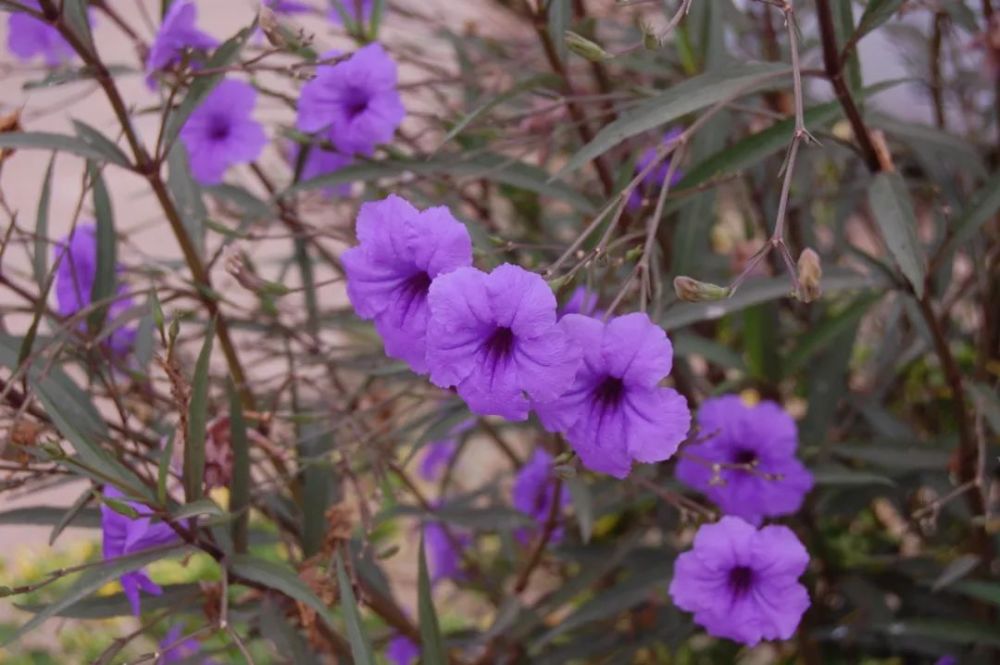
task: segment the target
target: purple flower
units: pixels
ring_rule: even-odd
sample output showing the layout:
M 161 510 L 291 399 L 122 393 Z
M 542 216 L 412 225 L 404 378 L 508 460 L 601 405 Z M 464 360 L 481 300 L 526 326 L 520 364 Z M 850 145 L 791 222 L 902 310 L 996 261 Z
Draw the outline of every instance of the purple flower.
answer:
M 456 531 L 452 528 L 449 533 L 439 521 L 429 521 L 424 524 L 423 531 L 429 574 L 433 584 L 445 579 L 459 580 L 465 577 L 462 568 L 462 552 L 471 545 L 472 539 L 470 534 Z
M 690 428 L 690 415 L 685 399 L 674 390 L 658 385 L 669 374 L 672 363 L 672 346 L 662 328 L 653 324 L 645 314 L 634 313 L 612 319 L 606 323 L 596 319 L 575 314 L 567 315 L 560 320 L 560 327 L 583 349 L 584 360 L 568 392 L 554 402 L 535 405 L 542 424 L 549 430 L 563 433 L 586 467 L 620 478 L 627 476 L 634 461 L 649 463 L 663 461 L 672 456 Z
M 940 658 L 936 661 L 935 665 L 958 665 L 958 661 L 956 657 L 951 655 L 945 655 Z
M 160 657 L 156 660 L 156 665 L 170 665 L 176 663 L 191 662 L 191 658 L 199 653 L 201 649 L 200 643 L 195 638 L 189 638 L 179 642 L 183 633 L 183 628 L 182 624 L 175 624 L 160 643 Z M 202 665 L 207 665 L 213 661 L 207 659 L 202 661 Z
M 424 480 L 430 482 L 436 479 L 450 463 L 458 448 L 460 438 L 462 434 L 472 428 L 475 423 L 474 419 L 466 419 L 450 429 L 445 438 L 428 444 L 419 467 L 419 474 Z
M 105 504 L 101 505 L 101 523 L 103 535 L 103 558 L 107 560 L 139 552 L 148 549 L 176 542 L 179 538 L 172 528 L 165 523 L 152 521 L 150 508 L 138 503 L 126 502 L 140 515 L 134 519 L 116 512 Z M 136 616 L 141 613 L 140 600 L 140 590 L 153 595 L 160 595 L 163 591 L 141 569 L 121 575 L 120 582 Z M 109 485 L 104 489 L 104 496 L 110 499 L 121 500 L 125 497 L 117 488 Z
M 582 286 L 578 286 L 573 292 L 570 297 L 563 306 L 559 309 L 559 318 L 568 314 L 579 314 L 599 319 L 604 317 L 604 311 L 598 308 L 599 295 Z
M 147 81 L 152 85 L 154 73 L 164 70 L 181 62 L 185 49 L 208 50 L 215 48 L 219 43 L 216 39 L 196 28 L 197 8 L 191 0 L 174 0 L 171 4 L 150 49 L 146 64 Z
M 411 665 L 419 660 L 420 654 L 420 646 L 405 636 L 400 634 L 393 637 L 390 641 L 385 652 L 386 658 L 395 665 Z
M 310 145 L 300 175 L 300 180 L 307 181 L 325 175 L 334 173 L 351 164 L 352 158 L 333 150 L 328 150 L 316 145 Z M 323 188 L 323 193 L 329 197 L 348 197 L 351 192 L 351 183 L 343 183 L 338 185 Z M 293 153 L 293 167 L 297 162 L 301 151 L 305 147 L 297 144 Z
M 472 263 L 472 244 L 466 228 L 443 206 L 419 211 L 401 197 L 391 195 L 382 201 L 365 203 L 361 207 L 357 221 L 358 246 L 343 253 L 342 258 L 347 278 L 347 293 L 358 315 L 372 320 L 383 339 L 386 355 L 406 361 L 416 373 L 427 373 L 426 340 L 429 319 L 428 292 L 434 278 Z
M 8 19 L 8 47 L 11 53 L 24 63 L 40 55 L 48 67 L 57 67 L 72 59 L 75 54 L 74 49 L 63 38 L 55 27 L 23 12 L 12 12 Z M 21 0 L 21 4 L 32 9 L 41 11 L 37 0 Z
M 482 415 L 499 415 L 512 420 L 526 420 L 530 404 L 524 393 L 537 403 L 544 403 L 556 399 L 572 381 L 580 362 L 580 353 L 556 322 L 556 300 L 550 288 L 540 276 L 510 264 L 503 264 L 488 274 L 473 268 L 460 268 L 435 280 L 431 286 L 428 300 L 431 314 L 427 337 L 427 358 L 431 381 L 441 387 L 454 386 L 473 412 Z
M 187 149 L 192 173 L 197 181 L 203 184 L 216 184 L 220 182 L 227 168 L 236 164 L 251 162 L 259 156 L 268 140 L 262 125 L 253 119 L 252 114 L 256 99 L 256 91 L 250 84 L 235 80 L 223 80 L 213 91 L 208 94 L 191 114 L 180 133 L 180 137 Z
M 313 11 L 313 7 L 306 3 L 293 0 L 265 0 L 264 5 L 276 13 L 289 15 L 307 13 Z
M 328 131 L 331 140 L 340 152 L 348 155 L 371 154 L 377 144 L 389 142 L 406 114 L 397 87 L 397 66 L 380 44 L 372 43 L 358 50 L 347 59 L 332 65 L 318 67 L 315 78 L 302 87 L 299 104 L 297 128 L 305 132 Z
M 372 0 L 333 0 L 334 7 L 329 11 L 329 20 L 338 25 L 342 24 L 345 15 L 354 22 L 368 21 L 370 19 L 374 5 Z
M 62 317 L 70 317 L 92 303 L 92 293 L 97 271 L 97 248 L 96 227 L 92 224 L 79 224 L 71 235 L 56 244 L 54 251 L 58 265 L 55 282 L 57 310 Z M 136 327 L 119 326 L 113 330 L 108 338 L 108 347 L 115 356 L 125 356 L 132 349 L 136 335 Z M 113 321 L 124 314 L 133 307 L 133 300 L 126 295 L 126 284 L 118 283 L 116 300 L 108 308 L 108 318 Z M 87 332 L 87 321 L 81 321 L 76 328 L 81 332 Z M 116 273 L 121 268 L 116 265 Z
M 644 176 L 640 184 L 631 194 L 627 202 L 627 208 L 634 211 L 640 208 L 644 197 L 653 195 L 661 187 L 669 169 L 670 157 L 668 156 Z M 644 170 L 656 157 L 658 146 L 653 146 L 645 150 L 636 164 L 635 170 L 637 174 Z M 667 146 L 674 142 L 684 131 L 679 128 L 672 128 L 665 133 L 661 141 L 661 146 Z M 678 168 L 671 177 L 670 186 L 674 186 L 683 178 L 683 174 Z
M 809 561 L 808 553 L 794 533 L 785 526 L 768 526 L 759 530 L 739 518 L 726 516 L 717 523 L 702 525 L 695 537 L 693 548 L 677 557 L 669 592 L 676 606 L 694 614 L 694 620 L 712 635 L 730 639 L 752 646 L 763 640 L 787 639 L 792 636 L 810 602 L 806 588 L 798 582 Z
M 517 473 L 512 491 L 514 508 L 532 518 L 541 526 L 547 522 L 555 499 L 555 484 L 552 472 L 553 457 L 541 449 L 536 449 L 531 459 Z M 564 485 L 560 485 L 559 502 L 560 507 L 568 507 L 570 500 L 569 493 Z M 517 532 L 517 536 L 523 543 L 530 539 L 533 529 L 522 529 Z M 552 534 L 551 542 L 558 542 L 564 533 L 560 526 Z
M 776 404 L 768 400 L 750 408 L 736 395 L 728 395 L 704 401 L 699 411 L 698 420 L 701 430 L 707 438 L 701 443 L 688 447 L 686 451 L 690 456 L 679 461 L 676 471 L 677 478 L 686 484 L 699 490 L 720 507 L 724 513 L 738 516 L 756 525 L 765 517 L 774 517 L 796 512 L 813 485 L 812 475 L 795 456 L 797 441 L 796 426 L 791 417 Z M 723 469 L 714 480 L 710 463 L 752 464 L 756 470 Z

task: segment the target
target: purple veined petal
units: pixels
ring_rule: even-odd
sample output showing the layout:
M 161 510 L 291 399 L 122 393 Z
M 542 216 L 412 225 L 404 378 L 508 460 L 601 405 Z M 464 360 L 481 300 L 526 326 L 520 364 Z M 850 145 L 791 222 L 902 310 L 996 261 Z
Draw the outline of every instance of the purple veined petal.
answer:
M 92 291 L 97 269 L 97 250 L 96 227 L 92 224 L 79 224 L 70 236 L 54 245 L 54 257 L 59 263 L 56 274 L 55 290 L 59 314 L 65 317 L 71 316 L 90 304 Z
M 604 319 L 604 312 L 598 308 L 599 295 L 589 290 L 583 286 L 579 286 L 572 293 L 570 297 L 560 309 L 559 314 L 560 318 L 569 314 L 577 314 L 600 319 Z
M 559 328 L 552 326 L 545 334 L 528 339 L 518 345 L 514 354 L 514 360 L 518 377 L 523 384 L 528 395 L 535 404 L 542 404 L 559 398 L 572 385 L 581 362 L 580 348 Z
M 191 170 L 196 180 L 203 184 L 216 184 L 221 181 L 226 170 L 231 166 L 252 161 L 258 157 L 267 142 L 267 138 L 262 126 L 251 117 L 257 93 L 248 83 L 236 80 L 224 80 L 204 98 L 188 119 L 180 133 L 180 137 L 188 151 Z
M 648 316 L 642 313 L 633 313 L 612 319 L 607 324 L 601 351 L 604 357 L 604 365 L 609 373 L 622 379 L 630 386 L 640 386 L 649 388 L 655 386 L 670 372 L 672 364 L 672 346 L 663 329 L 651 324 Z
M 628 414 L 630 429 L 628 437 L 628 452 L 634 460 L 644 463 L 653 463 L 663 461 L 672 457 L 689 432 L 691 417 L 685 398 L 671 388 L 654 388 L 648 391 L 633 390 L 626 396 L 624 409 Z
M 460 268 L 434 280 L 430 287 L 428 300 L 432 315 L 428 328 L 428 335 L 437 342 L 428 348 L 428 361 L 434 366 L 430 371 L 430 380 L 439 386 L 448 387 L 461 383 L 472 371 L 476 364 L 476 355 L 485 338 L 494 327 L 492 320 L 492 311 L 487 301 L 486 274 L 474 268 Z
M 216 39 L 196 28 L 197 8 L 191 0 L 175 0 L 170 6 L 150 49 L 146 65 L 147 77 L 151 79 L 153 74 L 180 62 L 184 50 L 188 48 L 206 50 L 215 48 L 219 43 Z
M 120 580 L 124 593 L 129 602 L 135 616 L 141 616 L 141 591 L 151 595 L 162 595 L 162 589 L 150 580 L 148 576 L 142 571 L 135 571 L 123 574 Z

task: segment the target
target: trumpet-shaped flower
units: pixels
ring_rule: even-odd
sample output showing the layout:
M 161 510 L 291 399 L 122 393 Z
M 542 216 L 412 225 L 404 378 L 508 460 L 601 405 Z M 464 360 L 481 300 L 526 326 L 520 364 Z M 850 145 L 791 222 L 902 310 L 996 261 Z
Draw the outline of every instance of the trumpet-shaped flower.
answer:
M 514 508 L 530 517 L 541 527 L 546 523 L 553 509 L 553 503 L 558 500 L 559 510 L 569 505 L 570 497 L 566 487 L 560 484 L 560 492 L 557 500 L 552 472 L 553 457 L 543 450 L 537 448 L 531 459 L 517 473 L 512 491 Z M 529 540 L 534 529 L 522 529 L 517 532 L 518 538 L 523 541 Z M 557 526 L 550 541 L 557 542 L 562 539 L 563 529 Z
M 28 62 L 40 55 L 48 67 L 56 67 L 70 61 L 76 53 L 68 42 L 61 36 L 58 29 L 46 22 L 22 12 L 11 12 L 8 19 L 8 47 L 11 53 L 23 62 Z M 37 0 L 21 0 L 20 4 L 40 12 L 40 6 Z
M 810 603 L 807 589 L 797 581 L 808 565 L 808 553 L 793 532 L 784 526 L 768 526 L 758 530 L 738 517 L 725 516 L 718 523 L 702 525 L 695 537 L 693 548 L 677 557 L 669 593 L 678 608 L 694 613 L 694 620 L 712 635 L 737 641 L 752 646 L 763 640 L 790 639 Z
M 153 74 L 165 70 L 181 62 L 185 51 L 189 49 L 207 51 L 215 48 L 219 43 L 216 39 L 196 28 L 197 8 L 191 0 L 175 0 L 170 6 L 150 48 L 146 64 L 147 81 L 151 83 Z
M 545 428 L 564 434 L 587 468 L 623 478 L 630 472 L 633 461 L 648 463 L 663 461 L 672 456 L 689 430 L 690 414 L 685 399 L 672 389 L 658 385 L 669 373 L 672 363 L 672 345 L 661 327 L 654 325 L 645 314 L 635 313 L 612 319 L 606 323 L 596 319 L 576 314 L 568 314 L 560 320 L 560 326 L 583 350 L 583 361 L 569 390 L 557 400 L 535 407 Z
M 431 381 L 442 387 L 454 386 L 473 412 L 483 415 L 499 415 L 512 420 L 525 420 L 530 404 L 526 395 L 536 402 L 543 403 L 556 399 L 570 384 L 580 362 L 580 352 L 556 322 L 556 302 L 553 293 L 541 277 L 514 265 L 503 264 L 488 274 L 473 268 L 461 268 L 436 279 L 431 286 L 428 300 L 431 314 L 428 330 L 427 356 Z

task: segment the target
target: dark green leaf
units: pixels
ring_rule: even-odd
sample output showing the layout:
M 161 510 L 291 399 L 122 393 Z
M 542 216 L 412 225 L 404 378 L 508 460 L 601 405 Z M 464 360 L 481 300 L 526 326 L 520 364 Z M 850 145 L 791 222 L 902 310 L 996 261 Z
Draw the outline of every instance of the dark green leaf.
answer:
M 810 327 L 810 329 L 799 337 L 795 347 L 783 364 L 783 371 L 787 377 L 811 365 L 812 360 L 816 354 L 821 352 L 847 331 L 853 329 L 872 306 L 879 302 L 884 294 L 876 293 L 864 295 L 851 304 L 847 308 L 833 316 Z
M 904 638 L 910 637 L 921 638 L 929 638 L 956 645 L 967 645 L 1000 646 L 1000 633 L 996 629 L 996 625 L 989 625 L 966 620 L 934 619 L 909 619 L 877 627 L 878 629 L 894 636 Z
M 131 162 L 125 153 L 113 142 L 91 126 L 81 121 L 74 119 L 73 124 L 78 137 L 103 155 L 104 161 L 118 165 L 126 169 L 132 169 Z
M 69 526 L 80 526 L 78 519 L 91 501 L 93 495 L 90 487 L 87 487 L 78 497 L 70 507 L 53 527 L 49 537 L 48 543 L 51 547 L 65 528 Z
M 419 622 L 421 638 L 421 662 L 427 665 L 446 665 L 447 658 L 432 595 L 430 576 L 427 565 L 424 537 L 421 533 L 419 554 L 418 587 L 418 600 Z
M 977 410 L 982 413 L 991 430 L 996 434 L 1000 435 L 1000 397 L 997 393 L 996 388 L 992 388 L 986 384 L 973 382 L 969 384 L 968 388 L 972 394 Z
M 940 251 L 946 256 L 973 238 L 980 228 L 1000 211 L 1000 171 L 998 171 L 972 196 L 969 204 L 963 211 L 954 225 L 950 237 L 945 245 Z
M 904 0 L 870 0 L 867 4 L 854 34 L 851 39 L 854 44 L 864 36 L 877 28 L 891 18 L 894 13 L 902 6 Z
M 62 618 L 90 620 L 133 616 L 133 610 L 127 597 L 122 592 L 106 596 L 101 595 L 85 598 L 57 612 L 54 616 Z M 162 595 L 144 595 L 142 601 L 142 610 L 151 611 L 188 607 L 201 596 L 201 587 L 197 584 L 179 584 L 164 586 Z M 17 604 L 18 609 L 35 614 L 45 610 L 46 605 L 29 605 Z
M 376 665 L 371 644 L 365 631 L 356 600 L 339 552 L 335 558 L 336 571 L 341 601 L 341 606 L 347 630 L 347 634 L 355 665 Z
M 90 162 L 88 169 L 91 183 L 96 222 L 96 236 L 97 250 L 95 274 L 90 297 L 91 303 L 109 303 L 116 293 L 117 254 L 116 249 L 116 238 L 113 212 L 109 193 L 100 170 L 96 164 Z M 88 318 L 89 327 L 95 331 L 100 330 L 106 320 L 110 305 L 104 304 L 95 308 Z M 64 260 L 70 260 L 72 256 L 68 254 Z
M 490 110 L 512 99 L 529 90 L 539 87 L 556 85 L 559 79 L 551 74 L 544 74 L 531 77 L 514 85 L 508 90 L 499 94 L 491 94 L 489 100 L 469 113 L 453 126 L 441 141 L 437 149 L 446 144 L 458 135 L 470 124 Z
M 575 171 L 629 138 L 645 131 L 664 125 L 685 115 L 726 99 L 734 99 L 764 89 L 769 89 L 785 84 L 780 80 L 791 71 L 787 66 L 770 63 L 755 63 L 729 66 L 688 79 L 649 99 L 602 128 L 593 140 L 576 153 L 559 172 L 556 177 Z
M 870 444 L 859 444 L 839 443 L 832 447 L 833 454 L 842 458 L 872 464 L 891 471 L 904 472 L 919 470 L 940 471 L 947 469 L 950 452 L 944 449 L 920 448 L 909 445 L 901 446 L 882 441 L 877 441 Z
M 909 193 L 901 176 L 897 173 L 883 173 L 876 174 L 869 188 L 869 200 L 872 211 L 887 246 L 896 263 L 911 285 L 917 297 L 921 298 L 923 294 L 926 264 L 916 233 L 917 220 L 913 210 Z
M 172 512 L 172 516 L 175 521 L 183 521 L 198 516 L 206 515 L 217 518 L 226 517 L 227 513 L 212 500 L 207 498 L 202 498 L 181 506 Z
M 57 154 L 53 152 L 46 169 L 37 209 L 34 245 L 33 268 L 34 279 L 37 285 L 45 284 L 47 280 L 49 247 L 48 246 L 48 228 L 53 170 Z
M 980 556 L 973 554 L 965 554 L 957 557 L 949 563 L 934 582 L 932 586 L 932 591 L 938 591 L 950 587 L 955 584 L 975 570 L 981 562 Z
M 205 228 L 208 212 L 202 199 L 202 191 L 200 185 L 193 179 L 189 165 L 186 149 L 182 143 L 175 143 L 169 153 L 167 159 L 168 172 L 167 183 L 187 234 L 193 239 L 200 253 L 204 247 Z
M 579 477 L 565 479 L 564 483 L 569 490 L 582 542 L 589 543 L 593 532 L 594 514 L 592 493 L 589 486 Z
M 192 384 L 188 416 L 188 426 L 183 459 L 185 495 L 188 502 L 193 502 L 202 496 L 205 462 L 205 449 L 208 407 L 210 361 L 215 331 L 214 319 L 206 330 L 203 344 L 196 363 Z
M 300 602 L 314 610 L 317 614 L 329 627 L 334 628 L 333 618 L 328 608 L 298 576 L 290 567 L 249 555 L 236 554 L 232 557 L 229 564 L 229 569 L 233 576 L 257 583 L 275 590 L 292 599 Z
M 977 580 L 962 580 L 948 586 L 949 591 L 960 593 L 964 595 L 996 605 L 1000 607 L 1000 583 Z
M 12 132 L 8 133 L 0 133 L 0 148 L 29 149 L 37 149 L 49 151 L 66 152 L 83 158 L 102 162 L 107 161 L 106 155 L 87 142 L 77 137 L 45 132 Z
M 818 486 L 846 487 L 872 485 L 881 485 L 891 487 L 895 486 L 895 482 L 890 478 L 879 474 L 832 466 L 812 469 L 815 482 Z
M 87 0 L 63 0 L 62 5 L 62 13 L 65 21 L 82 42 L 90 49 L 94 50 L 94 43 L 90 27 L 90 22 L 88 14 Z
M 571 0 L 548 0 L 547 13 L 547 28 L 549 37 L 561 60 L 565 62 L 568 53 L 568 49 L 563 36 L 570 26 L 571 12 Z
M 241 554 L 246 552 L 248 544 L 248 535 L 250 492 L 250 463 L 247 427 L 239 395 L 230 379 L 227 385 L 229 400 L 230 428 L 230 441 L 233 452 L 233 468 L 230 488 L 229 509 L 236 517 L 232 527 L 232 539 L 236 553 Z
M 68 510 L 64 507 L 54 506 L 29 506 L 0 512 L 0 524 L 7 525 L 30 525 L 35 526 L 52 524 L 54 526 L 58 525 L 66 519 Z M 100 512 L 95 509 L 82 509 L 76 513 L 70 526 L 74 528 L 100 528 Z M 85 495 L 90 496 L 89 488 Z

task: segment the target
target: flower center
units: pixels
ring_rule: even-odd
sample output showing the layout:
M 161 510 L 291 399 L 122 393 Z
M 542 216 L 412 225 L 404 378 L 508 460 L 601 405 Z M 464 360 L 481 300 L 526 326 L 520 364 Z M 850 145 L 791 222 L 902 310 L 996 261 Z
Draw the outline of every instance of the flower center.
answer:
M 515 336 L 510 327 L 497 327 L 486 343 L 486 353 L 488 358 L 492 359 L 494 365 L 499 361 L 508 357 L 513 350 L 515 343 Z
M 428 293 L 432 280 L 430 276 L 424 270 L 413 274 L 401 285 L 402 292 L 401 297 L 405 302 L 404 313 L 404 317 L 409 315 L 411 308 L 425 299 Z
M 621 378 L 611 376 L 607 376 L 601 382 L 594 391 L 593 396 L 596 402 L 606 408 L 616 408 L 622 401 L 626 392 L 624 384 Z
M 231 130 L 231 125 L 227 118 L 216 116 L 211 119 L 209 127 L 209 138 L 214 141 L 223 141 L 229 137 Z
M 353 121 L 358 116 L 367 111 L 370 100 L 366 92 L 359 90 L 352 90 L 348 96 L 345 106 L 345 112 L 349 121 Z
M 758 463 L 758 457 L 756 451 L 745 448 L 741 448 L 736 451 L 732 458 L 734 463 L 739 464 L 744 464 L 748 465 Z
M 749 566 L 737 566 L 732 568 L 729 574 L 728 585 L 735 598 L 740 598 L 745 595 L 751 590 L 754 580 L 754 572 Z

